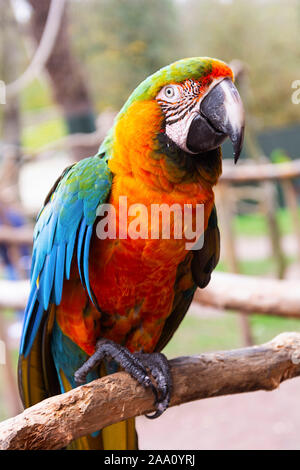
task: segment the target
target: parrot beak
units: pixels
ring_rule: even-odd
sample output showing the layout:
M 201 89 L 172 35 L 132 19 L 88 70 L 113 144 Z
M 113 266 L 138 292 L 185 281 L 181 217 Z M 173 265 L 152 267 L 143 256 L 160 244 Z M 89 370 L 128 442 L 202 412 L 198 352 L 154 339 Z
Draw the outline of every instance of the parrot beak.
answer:
M 187 149 L 194 153 L 203 153 L 217 148 L 229 137 L 233 145 L 235 163 L 237 162 L 241 152 L 243 144 L 244 136 L 245 118 L 243 105 L 239 94 L 231 79 L 227 78 L 217 84 L 202 100 L 200 106 L 200 111 L 191 123 L 188 133 L 186 144 Z

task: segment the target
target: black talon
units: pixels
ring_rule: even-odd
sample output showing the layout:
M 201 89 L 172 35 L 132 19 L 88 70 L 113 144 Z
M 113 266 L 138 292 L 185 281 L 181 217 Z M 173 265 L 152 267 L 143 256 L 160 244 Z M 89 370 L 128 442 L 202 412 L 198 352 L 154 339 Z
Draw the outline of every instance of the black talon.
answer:
M 149 415 L 144 415 L 149 419 L 155 419 L 161 416 L 166 409 L 167 409 L 169 402 L 165 405 L 161 404 L 163 403 L 158 403 L 157 406 L 157 410 L 153 413 L 155 414 Z
M 169 365 L 166 357 L 161 353 L 155 353 L 149 354 L 137 353 L 136 355 L 140 358 L 145 366 L 150 370 L 151 374 L 155 380 L 156 384 L 156 389 L 158 393 L 158 398 L 155 403 L 156 407 L 156 412 L 152 415 L 146 415 L 146 417 L 150 419 L 154 419 L 160 416 L 168 407 L 170 400 L 172 389 L 172 380 Z
M 155 402 L 156 410 L 153 415 L 146 415 L 150 420 L 159 417 L 167 408 L 169 404 L 172 387 L 172 382 L 169 365 L 166 357 L 160 353 L 144 354 L 146 353 L 130 353 L 128 349 L 109 340 L 103 338 L 97 342 L 95 353 L 75 372 L 74 377 L 77 384 L 80 385 L 85 384 L 88 373 L 97 367 L 106 358 L 111 358 L 115 361 L 144 387 L 151 389 L 155 397 Z M 155 386 L 152 382 L 148 374 L 147 369 L 149 370 L 155 382 Z

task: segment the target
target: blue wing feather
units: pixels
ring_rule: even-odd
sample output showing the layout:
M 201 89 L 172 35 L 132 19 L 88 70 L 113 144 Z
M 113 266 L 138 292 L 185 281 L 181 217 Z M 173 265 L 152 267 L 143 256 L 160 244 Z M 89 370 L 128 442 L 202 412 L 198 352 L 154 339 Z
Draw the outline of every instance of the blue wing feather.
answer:
M 84 247 L 83 260 L 83 271 L 86 288 L 90 298 L 92 299 L 93 303 L 94 303 L 93 297 L 89 281 L 89 267 L 88 263 L 89 259 L 89 251 L 90 241 L 92 234 L 92 227 L 91 225 L 87 228 Z
M 54 302 L 57 306 L 60 303 L 62 295 L 63 283 L 65 267 L 65 244 L 58 245 L 58 249 L 56 261 L 55 275 L 54 294 Z
M 76 233 L 73 233 L 71 236 L 70 240 L 67 242 L 66 253 L 66 260 L 65 265 L 66 279 L 70 279 L 70 275 L 71 265 L 73 254 L 75 243 L 76 237 Z
M 84 283 L 84 279 L 82 273 L 81 261 L 82 257 L 82 251 L 84 244 L 86 230 L 87 226 L 85 222 L 85 220 L 83 217 L 83 221 L 82 219 L 81 223 L 78 236 L 77 249 L 77 253 L 78 267 L 80 278 L 83 285 Z
M 41 286 L 40 291 L 41 295 L 40 295 L 44 305 L 44 308 L 47 309 L 50 299 L 53 282 L 56 265 L 57 257 L 57 247 L 55 244 L 49 254 L 47 254 L 45 263 L 43 271 L 44 278 L 41 278 L 40 284 Z
M 32 260 L 31 289 L 26 309 L 20 349 L 20 353 L 26 357 L 29 353 L 44 314 L 52 301 L 57 305 L 61 302 L 64 278 L 69 279 L 71 265 L 77 242 L 77 260 L 81 281 L 87 291 L 90 298 L 94 302 L 89 280 L 89 272 L 88 265 L 90 242 L 97 213 L 98 206 L 106 201 L 111 188 L 112 177 L 105 158 L 91 157 L 81 161 L 66 171 L 57 185 L 47 203 L 39 215 L 34 232 L 34 244 Z

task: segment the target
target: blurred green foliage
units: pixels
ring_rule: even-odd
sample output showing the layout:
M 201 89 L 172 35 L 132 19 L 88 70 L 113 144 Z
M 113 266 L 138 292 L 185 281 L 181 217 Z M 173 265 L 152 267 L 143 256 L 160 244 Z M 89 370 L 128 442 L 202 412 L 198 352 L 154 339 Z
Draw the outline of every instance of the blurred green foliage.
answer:
M 190 311 L 180 325 L 174 336 L 163 351 L 168 358 L 196 354 L 207 351 L 229 350 L 235 348 L 243 347 L 243 339 L 241 333 L 239 317 L 233 313 L 229 313 L 217 315 L 213 314 L 204 316 L 193 314 L 193 316 Z M 249 315 L 251 330 L 255 344 L 261 344 L 270 340 L 279 334 L 285 331 L 299 331 L 300 325 L 300 320 L 296 319 L 285 319 L 276 317 L 261 315 Z
M 300 50 L 299 46 L 300 24 L 300 0 L 187 0 L 179 3 L 185 19 L 184 30 L 188 32 L 186 49 L 190 55 L 206 55 L 219 58 L 229 62 L 233 59 L 239 59 L 247 64 L 250 88 L 247 99 L 250 113 L 257 119 L 256 125 L 260 127 L 277 126 L 300 120 L 299 106 L 292 104 L 291 98 L 292 90 L 291 86 L 293 81 L 300 78 L 299 73 Z
M 56 117 L 58 118 L 45 120 L 45 121 L 34 125 L 25 127 L 22 134 L 22 144 L 25 151 L 32 150 L 37 150 L 41 148 L 45 145 L 55 141 L 63 137 L 67 134 L 66 123 L 62 117 Z
M 164 65 L 182 57 L 201 55 L 216 57 L 229 62 L 236 58 L 246 63 L 249 74 L 248 91 L 244 98 L 252 124 L 258 129 L 286 125 L 293 122 L 300 122 L 300 107 L 292 103 L 292 83 L 299 78 L 300 49 L 299 45 L 300 25 L 300 0 L 96 0 L 69 0 L 69 27 L 74 53 L 84 69 L 97 113 L 109 107 L 117 111 L 140 81 Z M 47 84 L 34 81 L 24 92 L 21 98 L 23 111 L 39 109 L 54 104 Z M 15 77 L 25 68 L 24 61 L 26 57 L 23 41 L 17 36 L 12 47 L 20 49 L 21 60 Z
M 268 235 L 268 227 L 266 219 L 264 214 L 256 212 L 257 213 L 245 214 L 238 215 L 233 219 L 233 224 L 235 232 L 240 236 L 261 236 Z M 293 232 L 292 218 L 290 211 L 284 208 L 279 208 L 276 213 L 276 217 L 281 235 L 285 235 Z M 300 207 L 299 209 L 299 218 L 300 216 Z
M 38 110 L 52 106 L 51 94 L 49 90 L 49 86 L 44 81 L 36 79 L 30 83 L 22 92 L 20 96 L 20 103 L 21 111 L 26 113 L 28 111 L 33 111 Z
M 141 80 L 162 66 L 174 60 L 184 57 L 198 55 L 217 57 L 229 62 L 233 59 L 243 60 L 248 66 L 250 87 L 247 99 L 249 110 L 256 119 L 256 124 L 259 128 L 286 124 L 300 120 L 299 108 L 292 103 L 291 98 L 292 90 L 291 85 L 294 80 L 299 79 L 300 50 L 299 45 L 300 21 L 300 0 L 276 0 L 270 1 L 256 0 L 147 0 L 74 0 L 70 2 L 71 12 L 71 28 L 74 50 L 85 67 L 98 111 L 106 107 L 111 107 L 118 110 L 131 92 Z
M 159 68 L 181 56 L 180 49 L 181 41 L 178 32 L 179 23 L 175 3 L 171 0 L 86 0 L 78 2 L 71 2 L 71 29 L 74 46 L 77 55 L 85 66 L 98 111 L 108 106 L 118 110 L 138 83 Z
M 229 62 L 236 58 L 246 63 L 249 73 L 249 88 L 245 100 L 251 121 L 257 129 L 286 125 L 293 122 L 300 122 L 300 107 L 292 103 L 292 83 L 299 78 L 300 49 L 299 45 L 300 23 L 300 0 L 121 0 L 69 0 L 69 29 L 75 55 L 83 67 L 97 112 L 110 108 L 118 110 L 139 82 L 162 66 L 182 57 L 201 55 L 216 57 Z M 40 109 L 54 104 L 48 86 L 43 79 L 42 84 L 36 80 L 24 90 L 21 99 L 23 111 Z M 20 75 L 28 62 L 28 55 L 25 50 L 29 40 L 23 32 L 28 29 L 26 23 L 11 43 L 11 47 L 19 52 L 18 68 L 11 78 L 6 79 L 1 71 L 3 53 L 0 40 L 0 76 L 8 82 Z

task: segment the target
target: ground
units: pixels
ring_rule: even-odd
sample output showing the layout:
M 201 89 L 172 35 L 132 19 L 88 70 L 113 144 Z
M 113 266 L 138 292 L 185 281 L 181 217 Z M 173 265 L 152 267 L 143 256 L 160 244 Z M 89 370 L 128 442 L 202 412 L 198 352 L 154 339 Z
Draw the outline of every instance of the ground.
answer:
M 256 392 L 206 399 L 171 408 L 160 418 L 152 421 L 144 417 L 137 418 L 140 449 L 154 449 L 185 450 L 189 449 L 210 450 L 244 450 L 261 450 L 265 449 L 276 450 L 283 450 L 300 449 L 300 408 L 299 404 L 300 388 L 300 377 L 281 384 L 280 388 L 271 392 Z

